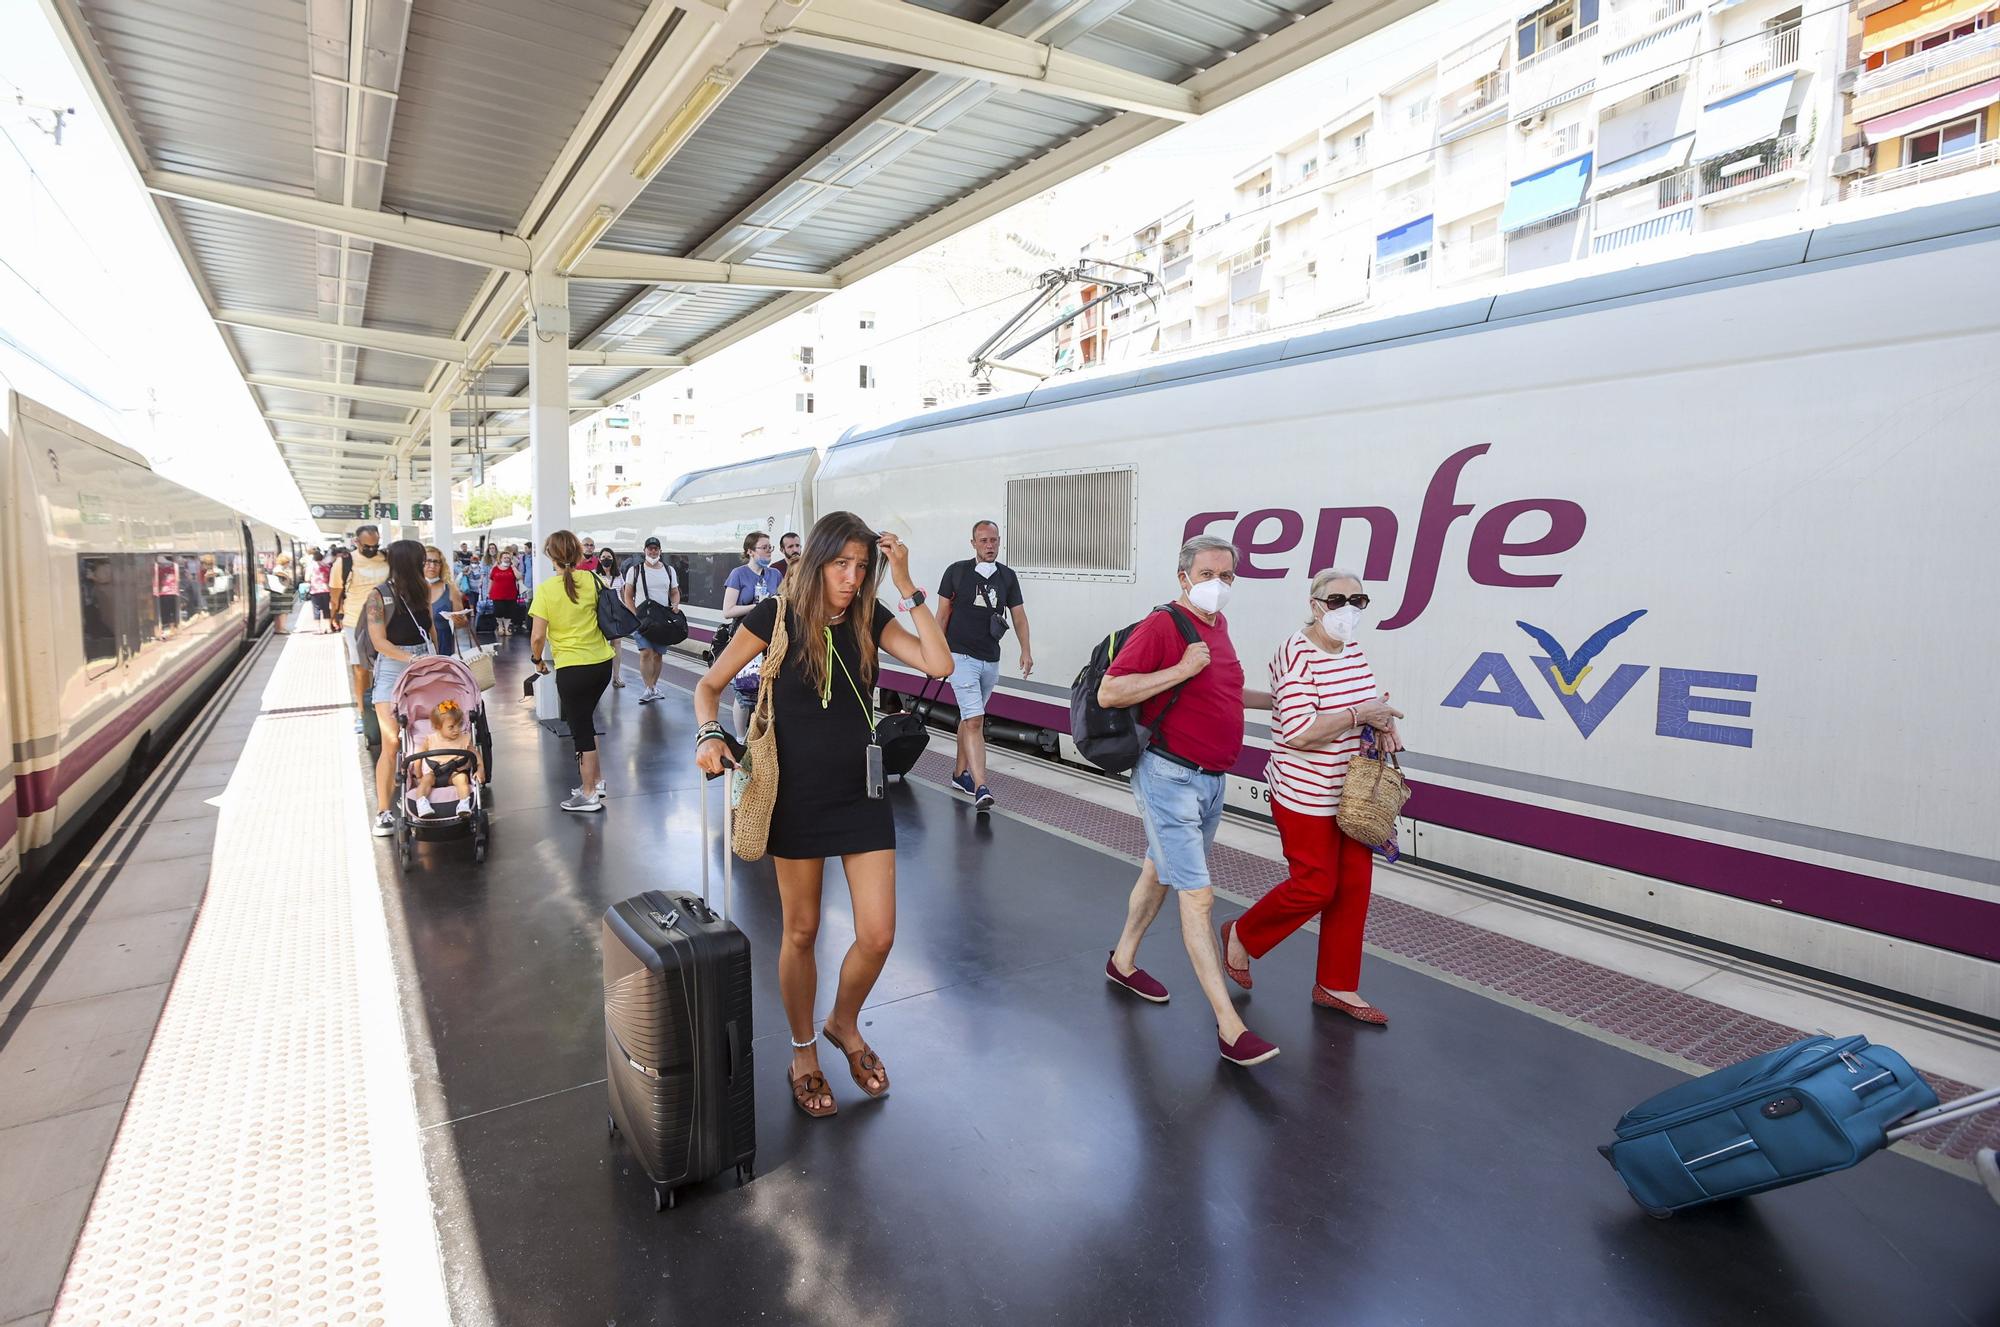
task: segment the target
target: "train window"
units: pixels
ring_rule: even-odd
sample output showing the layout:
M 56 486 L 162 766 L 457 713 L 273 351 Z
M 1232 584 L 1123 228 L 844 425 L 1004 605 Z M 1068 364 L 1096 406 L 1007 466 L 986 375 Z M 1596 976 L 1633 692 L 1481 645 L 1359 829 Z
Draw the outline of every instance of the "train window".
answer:
M 82 641 L 87 675 L 95 678 L 115 668 L 118 661 L 118 600 L 116 590 L 116 559 L 110 556 L 84 555 L 78 557 Z
M 227 612 L 235 600 L 239 578 L 240 555 L 223 552 L 201 555 L 202 593 L 206 611 L 213 613 Z
M 727 575 L 744 564 L 740 553 L 671 553 L 668 558 L 680 581 L 684 604 L 721 610 Z
M 1094 573 L 1131 573 L 1133 569 L 1134 499 L 1135 472 L 1130 467 L 1011 478 L 1007 481 L 1005 521 L 1005 561 L 1018 570 Z
M 202 556 L 193 554 L 177 554 L 175 558 L 179 571 L 179 593 L 181 622 L 188 624 L 206 613 L 206 577 Z

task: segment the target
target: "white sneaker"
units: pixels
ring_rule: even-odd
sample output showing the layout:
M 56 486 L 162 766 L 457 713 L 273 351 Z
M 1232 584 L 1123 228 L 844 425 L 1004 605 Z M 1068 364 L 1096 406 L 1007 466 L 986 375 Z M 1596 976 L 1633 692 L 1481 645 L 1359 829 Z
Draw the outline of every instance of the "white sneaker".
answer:
M 434 814 L 433 806 L 427 797 L 418 797 L 415 802 L 420 815 L 427 816 Z
M 577 813 L 591 813 L 600 812 L 603 808 L 600 799 L 596 796 L 585 796 L 581 789 L 577 789 L 570 798 L 559 804 L 563 811 Z
M 594 795 L 598 798 L 603 798 L 606 794 L 606 783 L 601 779 L 596 782 L 595 786 Z
M 394 834 L 395 830 L 393 813 L 387 810 L 382 810 L 376 817 L 372 830 L 374 837 L 389 837 Z

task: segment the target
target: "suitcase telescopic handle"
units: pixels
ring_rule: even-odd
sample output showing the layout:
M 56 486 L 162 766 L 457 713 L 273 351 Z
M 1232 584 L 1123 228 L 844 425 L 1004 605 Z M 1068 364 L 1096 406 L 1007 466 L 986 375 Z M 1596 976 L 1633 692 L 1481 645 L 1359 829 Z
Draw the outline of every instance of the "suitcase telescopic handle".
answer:
M 734 770 L 744 753 L 743 745 L 724 732 L 723 739 L 727 752 L 723 772 L 704 775 L 704 783 L 698 788 L 701 820 L 701 875 L 703 904 L 710 902 L 710 877 L 708 854 L 710 832 L 707 784 Z M 729 789 L 726 785 L 723 794 L 723 827 L 721 850 L 724 865 L 725 887 L 722 916 L 726 921 L 732 916 L 733 900 L 732 813 Z
M 1895 1127 L 1886 1131 L 1885 1136 L 1890 1143 L 1920 1133 L 1942 1124 L 1953 1123 L 2000 1107 L 2000 1087 L 1994 1087 L 1908 1116 Z

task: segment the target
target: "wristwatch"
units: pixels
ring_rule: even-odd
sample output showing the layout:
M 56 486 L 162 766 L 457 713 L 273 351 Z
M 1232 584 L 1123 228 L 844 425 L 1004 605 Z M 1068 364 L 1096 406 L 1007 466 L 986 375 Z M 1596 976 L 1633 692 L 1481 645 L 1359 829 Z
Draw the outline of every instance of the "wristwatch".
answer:
M 910 597 L 899 601 L 898 612 L 910 612 L 926 603 L 927 596 L 924 589 L 918 587 Z

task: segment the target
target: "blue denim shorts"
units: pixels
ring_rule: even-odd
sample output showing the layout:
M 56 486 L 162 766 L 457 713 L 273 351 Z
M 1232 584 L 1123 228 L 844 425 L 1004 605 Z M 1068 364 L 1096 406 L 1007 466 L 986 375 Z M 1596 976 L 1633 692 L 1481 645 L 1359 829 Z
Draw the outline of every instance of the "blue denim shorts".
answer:
M 953 670 L 949 679 L 961 718 L 982 717 L 986 711 L 986 705 L 997 683 L 999 665 L 997 661 L 984 661 L 968 655 L 953 653 Z
M 1132 787 L 1147 837 L 1148 854 L 1163 884 L 1180 891 L 1210 888 L 1207 854 L 1215 839 L 1223 811 L 1226 777 L 1189 768 L 1148 752 L 1142 755 L 1132 775 Z
M 408 661 L 397 660 L 378 654 L 374 661 L 373 684 L 370 694 L 371 702 L 378 704 L 392 703 L 394 689 L 397 682 L 409 666 Z M 426 646 L 415 646 L 408 651 L 415 657 L 431 653 Z

